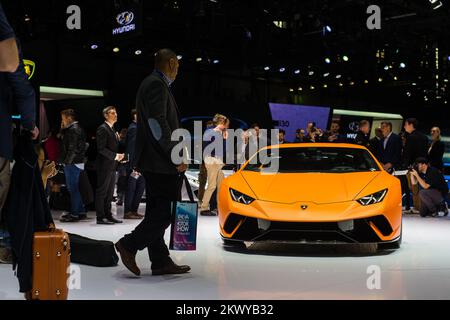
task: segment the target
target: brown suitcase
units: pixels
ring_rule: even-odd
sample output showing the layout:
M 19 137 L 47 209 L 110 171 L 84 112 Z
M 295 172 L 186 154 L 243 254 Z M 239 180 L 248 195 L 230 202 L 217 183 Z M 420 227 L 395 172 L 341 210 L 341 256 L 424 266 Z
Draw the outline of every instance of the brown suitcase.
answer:
M 68 294 L 68 283 L 70 260 L 70 244 L 68 234 L 60 229 L 53 229 L 43 232 L 35 232 L 33 243 L 33 287 L 31 293 L 33 300 L 67 300 Z

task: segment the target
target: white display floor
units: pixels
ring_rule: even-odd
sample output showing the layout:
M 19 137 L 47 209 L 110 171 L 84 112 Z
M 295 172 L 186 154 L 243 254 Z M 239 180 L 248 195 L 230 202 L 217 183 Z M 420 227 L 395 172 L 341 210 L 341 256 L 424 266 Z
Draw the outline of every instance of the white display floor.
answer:
M 173 259 L 179 264 L 189 264 L 192 268 L 191 273 L 182 275 L 152 276 L 146 250 L 138 254 L 137 261 L 143 273 L 140 278 L 133 276 L 120 262 L 117 267 L 99 268 L 80 265 L 80 289 L 70 290 L 69 299 L 174 299 L 179 300 L 208 299 L 450 299 L 450 217 L 422 218 L 415 216 L 404 217 L 403 245 L 400 250 L 388 253 L 372 253 L 369 248 L 305 248 L 300 246 L 260 245 L 243 254 L 224 250 L 218 231 L 217 217 L 201 217 L 199 219 L 197 252 L 172 252 Z M 94 219 L 86 222 L 59 224 L 67 231 L 98 239 L 117 241 L 123 234 L 132 230 L 137 222 L 130 219 L 121 225 L 107 226 L 96 225 Z M 0 265 L 0 299 L 23 299 L 18 290 L 18 284 L 9 265 Z M 121 206 L 118 210 L 120 218 L 122 210 Z M 145 208 L 141 204 L 140 213 Z M 378 269 L 380 277 L 376 278 Z

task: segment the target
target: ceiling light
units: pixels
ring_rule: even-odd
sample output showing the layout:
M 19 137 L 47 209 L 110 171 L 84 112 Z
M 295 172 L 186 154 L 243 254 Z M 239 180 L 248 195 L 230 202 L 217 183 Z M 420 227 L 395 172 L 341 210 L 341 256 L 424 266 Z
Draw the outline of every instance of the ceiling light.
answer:
M 344 55 L 343 57 L 343 61 L 345 61 L 345 62 L 349 61 L 349 60 L 348 56 Z
M 177 55 L 177 59 L 180 60 L 184 57 L 181 55 Z
M 340 79 L 342 77 L 339 73 L 337 76 L 336 74 L 336 79 Z
M 114 49 L 113 47 L 113 52 L 118 53 L 120 50 L 120 48 L 116 47 Z
M 98 45 L 94 44 L 92 44 L 90 48 L 93 50 L 96 50 L 98 47 Z
M 325 28 L 327 32 L 332 32 L 332 29 L 328 24 Z
M 323 74 L 323 77 L 327 77 L 331 74 L 330 73 L 327 73 Z
M 270 67 L 269 66 L 265 66 L 264 69 L 265 71 L 269 71 L 270 69 Z
M 197 57 L 196 60 L 196 62 L 201 62 L 202 60 L 202 58 L 201 57 Z
M 214 59 L 216 60 L 213 60 L 213 64 L 218 64 L 220 61 L 218 59 Z
M 401 64 L 400 62 L 400 68 L 402 68 L 402 69 L 406 67 L 406 64 L 402 62 Z
M 367 84 L 370 82 L 368 80 L 364 80 L 364 83 Z
M 316 88 L 314 86 L 310 86 L 310 89 L 313 90 Z
M 298 91 L 302 91 L 303 90 L 302 87 L 298 87 Z
M 389 70 L 389 66 L 387 64 L 384 68 L 384 70 L 388 71 Z
M 300 74 L 300 70 L 298 69 L 293 72 L 296 74 Z
M 378 78 L 378 82 L 382 82 L 384 80 L 381 78 L 382 77 Z
M 282 66 L 279 70 L 279 72 L 282 72 L 280 73 L 285 72 L 286 69 L 283 67 Z
M 309 71 L 309 76 L 310 76 L 314 75 L 314 71 Z
M 323 88 L 327 88 L 328 86 L 329 85 L 325 84 L 324 83 Z
M 330 58 L 326 57 L 328 58 L 325 58 L 325 62 L 328 64 L 332 63 L 331 62 Z
M 136 50 L 135 53 L 135 55 L 141 55 L 142 53 L 142 51 L 140 50 Z

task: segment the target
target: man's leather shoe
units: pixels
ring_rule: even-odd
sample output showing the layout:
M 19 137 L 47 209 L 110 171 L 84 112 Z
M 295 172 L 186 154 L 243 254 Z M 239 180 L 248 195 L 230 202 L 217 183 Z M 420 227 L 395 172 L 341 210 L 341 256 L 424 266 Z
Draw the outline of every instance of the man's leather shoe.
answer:
M 133 212 L 128 212 L 124 214 L 124 219 L 142 219 L 141 216 L 138 215 Z
M 156 269 L 152 269 L 152 275 L 156 275 L 173 274 L 181 274 L 189 272 L 191 270 L 190 266 L 186 265 L 180 265 L 182 266 L 177 265 L 173 262 L 170 262 L 170 263 L 161 268 Z
M 114 217 L 107 217 L 106 219 L 111 222 L 114 223 L 123 223 L 123 221 L 115 219 Z
M 112 225 L 115 223 L 111 221 L 106 218 L 100 218 L 102 219 L 97 219 L 97 224 Z
M 138 276 L 140 275 L 140 270 L 137 265 L 135 260 L 135 256 L 136 254 L 129 251 L 121 244 L 120 239 L 115 245 L 116 250 L 117 250 L 121 257 L 121 259 L 126 268 L 134 274 Z

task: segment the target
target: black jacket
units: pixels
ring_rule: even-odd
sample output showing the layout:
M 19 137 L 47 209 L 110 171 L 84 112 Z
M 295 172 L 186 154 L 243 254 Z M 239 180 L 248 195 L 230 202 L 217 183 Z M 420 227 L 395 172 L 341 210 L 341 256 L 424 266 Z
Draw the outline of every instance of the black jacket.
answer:
M 11 241 L 14 263 L 14 268 L 17 268 L 17 275 L 20 287 L 20 292 L 25 292 L 32 289 L 32 244 L 34 232 L 47 230 L 49 224 L 54 222 L 53 221 L 45 193 L 40 171 L 38 167 L 38 158 L 29 134 L 26 136 L 20 136 L 14 151 L 14 158 L 16 161 L 12 171 L 11 182 L 7 203 L 5 208 L 7 224 L 11 237 Z
M 137 124 L 133 121 L 129 126 L 127 131 L 126 142 L 126 151 L 124 151 L 128 154 L 129 160 L 129 164 L 131 164 L 135 163 L 134 156 L 135 158 L 135 148 L 136 140 L 137 128 Z M 128 168 L 131 169 L 133 168 Z
M 60 162 L 66 164 L 76 164 L 85 162 L 86 144 L 86 137 L 84 131 L 78 123 L 79 122 L 74 122 L 68 127 L 62 130 L 62 134 L 63 136 L 61 146 Z
M 370 148 L 369 137 L 370 136 L 365 134 L 361 131 L 358 131 L 356 136 L 355 139 L 354 143 L 361 145 L 367 148 Z
M 21 115 L 20 123 L 26 130 L 32 130 L 35 126 L 36 109 L 35 92 L 29 81 L 24 69 L 23 63 L 21 61 L 18 68 L 15 72 L 11 73 L 0 72 L 0 156 L 9 159 L 13 159 L 12 122 L 11 115 Z
M 441 171 L 443 171 L 443 166 L 444 168 L 443 161 L 443 157 L 445 150 L 445 146 L 443 142 L 439 140 L 435 142 L 429 150 L 428 153 L 430 164 L 432 167 L 436 168 Z
M 178 142 L 171 141 L 171 136 L 172 132 L 180 127 L 180 114 L 174 98 L 167 84 L 160 74 L 155 71 L 145 79 L 140 86 L 137 94 L 136 103 L 138 113 L 136 142 L 135 149 L 134 165 L 141 172 L 145 171 L 166 174 L 177 174 L 176 164 L 171 161 L 171 151 Z
M 416 130 L 407 136 L 405 146 L 403 152 L 402 163 L 405 168 L 413 164 L 418 157 L 423 157 L 428 158 L 428 138 L 422 133 Z
M 386 144 L 386 149 L 384 146 L 384 140 L 386 139 L 381 140 L 379 148 L 379 154 L 380 156 L 379 161 L 383 164 L 391 163 L 393 165 L 394 169 L 398 169 L 400 167 L 401 163 L 402 142 L 400 136 L 394 133 L 392 133 L 389 138 Z
M 119 141 L 117 133 L 105 122 L 99 126 L 96 133 L 97 149 L 98 153 L 96 161 L 97 170 L 105 170 L 112 171 L 116 169 L 117 165 L 115 158 L 118 152 L 119 145 Z

